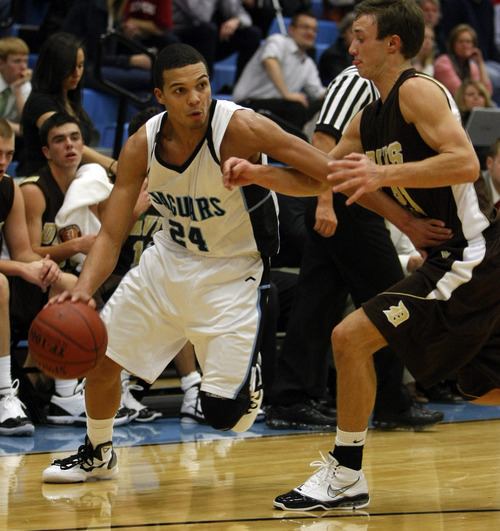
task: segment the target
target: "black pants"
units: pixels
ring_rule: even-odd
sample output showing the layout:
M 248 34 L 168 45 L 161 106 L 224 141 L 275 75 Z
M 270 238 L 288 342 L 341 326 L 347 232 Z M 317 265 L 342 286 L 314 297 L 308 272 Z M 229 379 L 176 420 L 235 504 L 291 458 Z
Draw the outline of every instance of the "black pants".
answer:
M 281 98 L 269 98 L 267 99 L 248 99 L 239 103 L 244 106 L 266 115 L 278 123 L 285 130 L 297 136 L 303 136 L 302 130 L 304 126 L 322 107 L 323 100 L 317 99 L 310 100 L 307 108 L 299 102 L 286 100 Z
M 345 206 L 345 195 L 334 194 L 334 206 L 339 222 L 336 232 L 332 237 L 324 238 L 313 230 L 315 209 L 317 201 L 313 198 L 308 201 L 306 222 L 310 234 L 305 246 L 294 303 L 289 319 L 283 351 L 278 361 L 278 366 L 272 388 L 271 403 L 289 405 L 308 398 L 321 398 L 326 395 L 331 361 L 329 350 L 332 328 L 341 321 L 347 297 L 349 292 L 356 307 L 401 279 L 404 275 L 396 252 L 382 218 L 358 205 Z M 402 384 L 403 364 L 387 346 L 375 354 L 375 364 L 378 382 L 378 389 L 375 410 L 402 412 L 410 406 L 409 394 Z
M 237 29 L 227 41 L 221 41 L 219 38 L 219 27 L 214 23 L 205 23 L 195 27 L 175 32 L 181 41 L 192 46 L 200 52 L 206 60 L 209 70 L 209 75 L 213 76 L 214 63 L 228 57 L 238 51 L 237 66 L 234 83 L 238 79 L 245 66 L 259 46 L 262 38 L 262 32 L 257 26 L 253 26 Z

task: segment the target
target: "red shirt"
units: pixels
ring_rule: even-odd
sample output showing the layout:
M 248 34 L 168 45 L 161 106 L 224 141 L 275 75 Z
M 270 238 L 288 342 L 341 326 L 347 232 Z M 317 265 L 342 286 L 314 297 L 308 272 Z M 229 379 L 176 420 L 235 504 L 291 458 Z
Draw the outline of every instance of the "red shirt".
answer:
M 159 27 L 166 30 L 172 28 L 172 21 L 171 0 L 128 0 L 124 10 L 125 20 L 129 20 L 130 18 L 134 18 L 153 21 Z

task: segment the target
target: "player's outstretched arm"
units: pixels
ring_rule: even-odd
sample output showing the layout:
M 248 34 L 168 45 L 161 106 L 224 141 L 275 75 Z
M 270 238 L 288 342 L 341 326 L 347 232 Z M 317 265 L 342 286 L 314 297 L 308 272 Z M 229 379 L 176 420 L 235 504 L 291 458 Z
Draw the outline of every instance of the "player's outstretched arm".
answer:
M 287 195 L 302 196 L 318 195 L 331 187 L 325 178 L 328 172 L 327 162 L 331 159 L 327 155 L 296 136 L 287 133 L 272 121 L 250 110 L 242 109 L 234 113 L 221 146 L 221 161 L 223 169 L 225 187 L 254 183 Z M 260 153 L 264 153 L 288 166 L 288 168 L 265 166 L 253 168 L 247 165 L 241 165 L 236 159 L 256 162 Z
M 438 154 L 420 161 L 381 165 L 376 164 L 368 157 L 358 153 L 330 163 L 331 172 L 328 177 L 333 186 L 334 192 L 344 192 L 350 195 L 349 203 L 355 201 L 364 194 L 378 189 L 384 186 L 398 186 L 418 188 L 434 188 L 475 181 L 479 175 L 479 162 L 472 146 L 462 126 L 450 109 L 444 92 L 433 82 L 424 78 L 410 78 L 399 89 L 400 110 L 406 121 L 415 126 L 425 143 Z
M 83 300 L 88 303 L 91 297 L 111 273 L 116 265 L 122 244 L 129 232 L 131 221 L 136 203 L 147 173 L 147 158 L 148 154 L 145 130 L 140 130 L 128 140 L 123 148 L 119 158 L 116 181 L 103 214 L 99 233 L 87 256 L 77 283 L 71 295 L 72 300 Z

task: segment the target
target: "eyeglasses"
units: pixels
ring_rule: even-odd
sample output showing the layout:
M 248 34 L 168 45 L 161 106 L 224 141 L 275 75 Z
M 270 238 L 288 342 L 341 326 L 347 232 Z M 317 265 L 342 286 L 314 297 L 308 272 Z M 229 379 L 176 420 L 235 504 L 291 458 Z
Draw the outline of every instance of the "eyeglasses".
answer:
M 318 31 L 318 27 L 316 26 L 302 24 L 298 24 L 300 25 L 294 26 L 298 29 L 303 30 L 309 30 L 315 33 L 319 32 Z

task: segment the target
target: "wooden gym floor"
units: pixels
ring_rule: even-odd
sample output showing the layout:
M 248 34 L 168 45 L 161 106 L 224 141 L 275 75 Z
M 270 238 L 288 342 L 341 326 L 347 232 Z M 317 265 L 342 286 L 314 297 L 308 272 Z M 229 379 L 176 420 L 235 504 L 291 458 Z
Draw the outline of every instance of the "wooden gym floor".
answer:
M 284 432 L 267 429 L 264 424 L 257 424 L 246 434 L 222 433 L 203 426 L 185 427 L 175 418 L 165 418 L 147 425 L 133 424 L 115 429 L 115 442 L 120 471 L 114 480 L 70 485 L 48 485 L 41 482 L 42 471 L 54 458 L 68 456 L 83 442 L 85 428 L 36 426 L 35 438 L 0 437 L 0 530 L 30 531 L 53 530 L 226 530 L 230 531 L 263 530 L 359 531 L 366 530 L 480 530 L 500 527 L 500 407 L 433 405 L 446 413 L 445 423 L 420 433 L 402 431 L 384 432 L 370 430 L 365 451 L 364 470 L 370 487 L 371 504 L 361 511 L 342 511 L 293 513 L 273 509 L 272 500 L 307 479 L 314 470 L 309 463 L 320 459 L 320 451 L 326 456 L 333 444 L 333 433 Z

